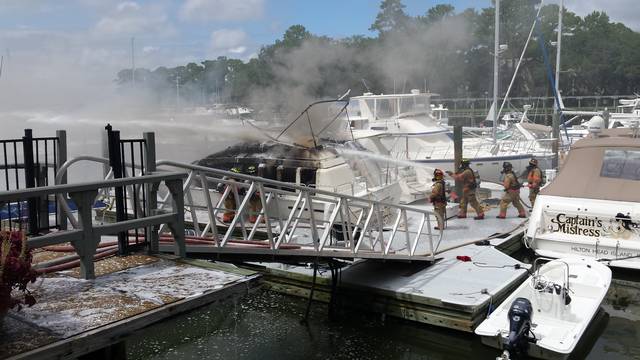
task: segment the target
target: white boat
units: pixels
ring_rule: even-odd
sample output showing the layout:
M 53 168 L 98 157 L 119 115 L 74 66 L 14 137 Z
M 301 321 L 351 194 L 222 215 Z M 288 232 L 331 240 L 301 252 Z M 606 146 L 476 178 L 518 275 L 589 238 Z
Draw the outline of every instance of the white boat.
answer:
M 577 141 L 570 150 L 556 178 L 541 190 L 531 214 L 527 231 L 524 240 L 540 256 L 556 258 L 572 256 L 595 258 L 611 266 L 635 269 L 640 269 L 640 130 L 636 127 L 602 130 L 601 134 Z
M 252 166 L 256 171 L 256 175 L 269 179 L 290 183 L 357 197 L 361 197 L 398 204 L 403 195 L 400 182 L 410 169 L 397 166 L 381 166 L 380 162 L 365 156 L 343 156 L 342 150 L 366 155 L 367 150 L 349 140 L 350 135 L 337 119 L 347 105 L 347 101 L 320 101 L 308 106 L 297 119 L 291 122 L 276 136 L 265 134 L 269 139 L 261 142 L 255 141 L 236 145 L 197 161 L 198 165 L 226 170 L 237 168 L 244 173 Z M 297 196 L 288 196 L 279 201 L 281 213 L 288 213 Z M 319 219 L 324 219 L 334 204 L 328 202 L 324 208 L 314 210 Z M 216 204 L 222 194 L 211 190 L 211 197 Z M 203 199 L 194 199 L 197 204 L 205 204 Z
M 351 98 L 347 119 L 354 139 L 368 150 L 372 152 L 391 156 L 395 158 L 421 163 L 433 168 L 439 168 L 445 170 L 454 170 L 454 150 L 453 135 L 450 129 L 442 125 L 433 113 L 434 109 L 431 105 L 431 97 L 437 95 L 432 93 L 422 93 L 418 90 L 413 90 L 408 94 L 384 94 L 376 95 L 369 93 Z M 519 173 L 523 171 L 532 157 L 543 159 L 550 156 L 551 148 L 543 144 L 535 137 L 514 134 L 508 138 L 501 139 L 494 143 L 488 136 L 466 137 L 463 142 L 463 156 L 471 161 L 472 166 L 483 180 L 499 182 L 503 162 L 507 161 L 512 163 L 515 171 Z M 423 172 L 419 177 L 427 178 L 431 175 Z
M 476 328 L 475 333 L 481 336 L 484 344 L 504 350 L 499 359 L 508 359 L 512 356 L 528 356 L 546 359 L 565 359 L 573 352 L 598 310 L 609 288 L 611 281 L 611 270 L 606 266 L 592 259 L 582 258 L 562 258 L 545 264 L 535 271 L 533 275 L 521 285 Z

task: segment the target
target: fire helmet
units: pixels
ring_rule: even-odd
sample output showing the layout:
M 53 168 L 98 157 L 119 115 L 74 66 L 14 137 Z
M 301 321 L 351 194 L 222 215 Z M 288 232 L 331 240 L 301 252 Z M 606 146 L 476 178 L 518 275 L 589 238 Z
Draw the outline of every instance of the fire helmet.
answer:
M 529 165 L 534 166 L 538 166 L 538 160 L 534 158 L 533 158 L 529 161 Z

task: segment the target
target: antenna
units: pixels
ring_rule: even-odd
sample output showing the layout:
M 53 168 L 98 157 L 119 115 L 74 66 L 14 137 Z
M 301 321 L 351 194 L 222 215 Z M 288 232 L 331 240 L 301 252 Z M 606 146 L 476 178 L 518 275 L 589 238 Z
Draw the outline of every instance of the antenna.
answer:
M 361 80 L 367 91 L 367 92 L 371 92 L 371 91 L 366 82 L 364 78 L 361 79 Z
M 4 56 L 0 56 L 0 80 L 2 76 L 3 62 Z
M 131 40 L 131 59 L 132 75 L 131 73 L 132 81 L 132 86 L 135 86 L 135 58 L 134 45 L 135 37 L 132 37 Z

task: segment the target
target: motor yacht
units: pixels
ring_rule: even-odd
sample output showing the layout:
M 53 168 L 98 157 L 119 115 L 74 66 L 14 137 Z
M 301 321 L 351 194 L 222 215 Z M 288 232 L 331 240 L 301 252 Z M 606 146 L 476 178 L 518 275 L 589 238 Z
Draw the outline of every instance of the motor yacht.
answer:
M 541 190 L 533 208 L 525 238 L 526 245 L 534 249 L 537 255 L 546 257 L 557 258 L 570 256 L 594 258 L 610 266 L 640 269 L 640 133 L 636 122 L 633 127 L 601 130 L 593 129 L 591 135 L 574 143 L 555 179 Z

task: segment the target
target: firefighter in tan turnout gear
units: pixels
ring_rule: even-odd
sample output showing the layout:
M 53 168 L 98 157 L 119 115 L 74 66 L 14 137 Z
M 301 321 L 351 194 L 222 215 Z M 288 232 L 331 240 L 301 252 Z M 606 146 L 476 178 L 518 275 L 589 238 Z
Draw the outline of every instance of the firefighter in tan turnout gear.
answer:
M 471 162 L 467 159 L 462 159 L 460 169 L 455 174 L 448 170 L 447 173 L 457 181 L 462 181 L 463 191 L 460 197 L 460 199 L 458 218 L 467 218 L 467 207 L 469 203 L 473 207 L 477 214 L 473 219 L 480 220 L 484 219 L 484 213 L 476 197 L 476 192 L 477 184 L 474 171 L 469 166 Z
M 538 165 L 538 161 L 535 159 L 531 159 L 527 168 L 527 178 L 529 190 L 529 198 L 532 209 L 536 199 L 541 187 L 542 183 L 542 172 Z
M 437 226 L 434 228 L 437 230 L 444 230 L 444 227 L 446 219 L 446 205 L 447 207 L 446 189 L 443 171 L 439 169 L 435 169 L 433 175 L 434 175 L 432 189 L 430 197 L 430 201 L 433 205 L 435 213 L 441 216 L 437 218 Z
M 521 185 L 518 180 L 516 175 L 513 172 L 512 163 L 506 162 L 503 165 L 503 169 L 502 173 L 505 175 L 503 184 L 505 193 L 500 203 L 500 212 L 497 218 L 505 219 L 508 206 L 511 202 L 515 206 L 519 213 L 518 217 L 523 218 L 527 217 L 520 197 L 520 189 Z

